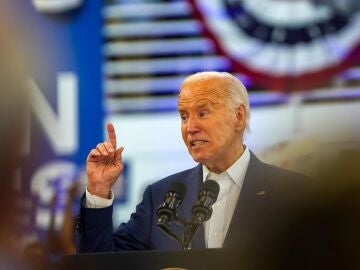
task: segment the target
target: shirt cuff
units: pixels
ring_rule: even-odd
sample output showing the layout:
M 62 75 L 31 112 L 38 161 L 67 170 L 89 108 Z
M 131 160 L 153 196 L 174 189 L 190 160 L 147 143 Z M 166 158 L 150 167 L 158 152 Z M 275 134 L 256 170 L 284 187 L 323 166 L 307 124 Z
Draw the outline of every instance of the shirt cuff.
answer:
M 113 204 L 114 196 L 114 195 L 111 189 L 110 198 L 111 199 L 106 199 L 92 194 L 89 192 L 87 188 L 86 189 L 86 196 L 85 207 L 88 208 L 103 208 L 111 206 Z

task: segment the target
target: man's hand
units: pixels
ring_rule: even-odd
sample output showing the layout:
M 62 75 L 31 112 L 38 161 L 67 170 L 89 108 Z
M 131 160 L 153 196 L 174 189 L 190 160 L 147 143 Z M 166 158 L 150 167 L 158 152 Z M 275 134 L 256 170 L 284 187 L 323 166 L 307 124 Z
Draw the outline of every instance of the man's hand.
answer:
M 97 145 L 96 148 L 91 150 L 87 158 L 87 163 L 86 165 L 88 181 L 87 186 L 88 190 L 91 194 L 96 195 L 103 198 L 109 198 L 112 185 L 114 184 L 120 175 L 123 170 L 122 158 L 121 154 L 124 148 L 120 147 L 116 150 L 116 135 L 114 127 L 111 123 L 107 123 L 108 140 L 104 142 Z

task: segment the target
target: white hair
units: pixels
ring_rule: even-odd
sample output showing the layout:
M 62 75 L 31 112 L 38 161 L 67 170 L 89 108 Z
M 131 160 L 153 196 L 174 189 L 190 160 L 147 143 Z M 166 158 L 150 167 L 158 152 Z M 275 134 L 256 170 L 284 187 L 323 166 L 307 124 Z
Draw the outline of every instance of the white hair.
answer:
M 183 82 L 181 88 L 188 83 L 205 80 L 212 78 L 220 78 L 226 80 L 225 89 L 227 92 L 226 98 L 229 105 L 230 105 L 230 109 L 234 110 L 234 111 L 238 109 L 239 105 L 244 105 L 245 109 L 246 125 L 246 129 L 249 131 L 250 108 L 248 95 L 246 87 L 243 84 L 238 78 L 227 72 L 207 71 L 202 71 L 204 72 L 199 72 L 191 75 L 186 78 Z

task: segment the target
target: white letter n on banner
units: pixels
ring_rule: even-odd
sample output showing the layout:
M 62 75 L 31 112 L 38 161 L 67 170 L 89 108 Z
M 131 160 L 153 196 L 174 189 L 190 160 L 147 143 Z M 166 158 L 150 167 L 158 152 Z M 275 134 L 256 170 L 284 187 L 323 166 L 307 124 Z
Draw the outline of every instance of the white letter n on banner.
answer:
M 56 155 L 61 155 L 72 154 L 77 150 L 78 144 L 78 104 L 77 100 L 78 94 L 78 86 L 76 74 L 68 72 L 70 73 L 59 73 L 57 77 L 57 115 L 32 78 L 29 83 L 31 88 L 31 108 L 43 129 Z

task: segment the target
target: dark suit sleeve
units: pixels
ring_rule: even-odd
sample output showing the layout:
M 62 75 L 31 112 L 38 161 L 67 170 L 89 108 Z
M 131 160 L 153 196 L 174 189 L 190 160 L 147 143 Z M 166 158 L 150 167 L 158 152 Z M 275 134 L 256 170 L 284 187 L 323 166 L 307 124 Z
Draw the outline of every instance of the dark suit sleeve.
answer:
M 113 233 L 113 227 L 112 218 L 113 208 L 112 206 L 100 209 L 86 208 L 84 206 L 85 194 L 82 199 L 82 204 L 80 212 L 80 235 L 79 252 L 99 252 L 125 250 L 140 250 L 149 249 L 151 225 L 153 209 L 151 197 L 151 186 L 148 186 L 144 193 L 142 202 L 137 205 L 135 213 L 132 214 L 130 220 L 126 223 L 122 223 Z

